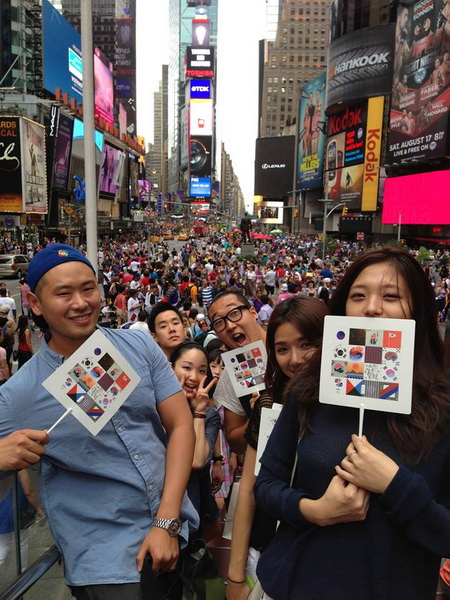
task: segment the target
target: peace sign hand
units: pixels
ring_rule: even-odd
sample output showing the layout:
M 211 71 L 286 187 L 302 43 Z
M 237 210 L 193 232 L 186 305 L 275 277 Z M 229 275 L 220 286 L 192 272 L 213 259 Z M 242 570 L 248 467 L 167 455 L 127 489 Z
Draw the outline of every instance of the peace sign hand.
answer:
M 217 383 L 217 379 L 215 376 L 205 388 L 207 377 L 205 376 L 201 381 L 198 387 L 194 392 L 190 400 L 191 407 L 197 412 L 201 412 L 205 410 L 208 405 L 209 401 L 209 397 L 208 393 L 213 386 Z

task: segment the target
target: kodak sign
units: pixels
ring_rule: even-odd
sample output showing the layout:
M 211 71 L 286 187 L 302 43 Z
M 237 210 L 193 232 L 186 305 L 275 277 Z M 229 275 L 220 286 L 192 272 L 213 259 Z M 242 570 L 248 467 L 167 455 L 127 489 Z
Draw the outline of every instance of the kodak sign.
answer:
M 381 149 L 384 102 L 384 96 L 379 96 L 368 99 L 367 124 L 363 181 L 363 189 L 361 211 L 376 211 L 378 198 L 379 176 L 379 172 Z

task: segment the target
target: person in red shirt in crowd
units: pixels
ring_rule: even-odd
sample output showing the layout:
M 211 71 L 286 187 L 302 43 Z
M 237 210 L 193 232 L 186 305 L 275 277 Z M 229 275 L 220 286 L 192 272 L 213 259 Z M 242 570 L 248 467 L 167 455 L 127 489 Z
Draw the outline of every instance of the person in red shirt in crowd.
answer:
M 150 282 L 150 278 L 148 269 L 145 269 L 141 278 L 141 289 L 144 294 L 148 291 L 149 286 Z
M 211 282 L 217 281 L 216 280 L 219 275 L 219 269 L 217 265 L 213 267 L 213 270 L 209 273 L 208 277 Z

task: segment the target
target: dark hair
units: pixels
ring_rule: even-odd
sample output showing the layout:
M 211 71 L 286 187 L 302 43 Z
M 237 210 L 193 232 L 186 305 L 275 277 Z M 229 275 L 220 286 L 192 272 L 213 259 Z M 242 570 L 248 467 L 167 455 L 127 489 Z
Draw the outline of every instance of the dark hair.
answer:
M 205 349 L 201 346 L 195 342 L 191 341 L 186 341 L 188 342 L 183 342 L 176 347 L 171 354 L 169 360 L 173 367 L 176 363 L 187 351 L 193 350 L 198 350 L 205 356 L 207 366 L 209 362 L 208 355 Z
M 196 308 L 191 308 L 189 312 L 188 317 L 191 319 L 195 319 L 199 313 L 198 309 Z
M 17 328 L 19 342 L 29 325 L 28 322 L 28 317 L 23 314 L 19 316 Z
M 182 316 L 178 309 L 174 306 L 166 302 L 157 302 L 153 308 L 148 318 L 148 325 L 151 333 L 156 333 L 155 324 L 156 317 L 161 314 L 165 312 L 170 311 L 174 312 L 178 317 L 182 324 Z
M 319 346 L 322 339 L 324 318 L 328 313 L 328 309 L 324 303 L 315 298 L 304 297 L 290 297 L 277 305 L 271 315 L 267 330 L 266 346 L 268 355 L 266 373 L 265 377 L 266 389 L 273 395 L 280 392 L 286 385 L 289 379 L 282 371 L 277 362 L 275 350 L 275 335 L 278 328 L 285 323 L 290 323 L 309 341 L 312 346 Z
M 221 349 L 224 345 L 222 341 L 218 338 L 214 338 L 210 340 L 206 346 L 206 350 L 209 354 L 213 351 L 217 349 Z
M 269 301 L 269 296 L 264 294 L 260 298 L 262 304 L 264 305 L 269 304 L 270 300 Z
M 225 297 L 228 296 L 234 296 L 242 304 L 246 306 L 254 306 L 250 302 L 246 296 L 239 292 L 231 291 L 225 291 L 221 292 L 214 297 L 208 307 L 208 313 L 215 302 Z
M 414 367 L 412 405 L 411 415 L 388 414 L 386 418 L 388 429 L 399 452 L 404 457 L 420 462 L 426 458 L 435 446 L 449 430 L 450 418 L 450 397 L 448 383 L 444 370 L 444 347 L 438 331 L 434 292 L 429 280 L 417 261 L 407 251 L 393 247 L 385 247 L 369 251 L 359 257 L 347 270 L 330 301 L 330 312 L 334 315 L 346 315 L 346 303 L 351 287 L 363 270 L 374 264 L 387 263 L 394 267 L 398 276 L 402 276 L 407 284 L 411 299 L 411 314 L 416 323 L 416 332 L 420 339 L 416 339 L 414 351 Z M 309 424 L 309 413 L 318 402 L 318 381 L 317 374 L 320 369 L 321 349 L 301 370 L 301 384 L 289 386 L 299 406 L 299 419 L 303 432 L 311 432 Z
M 210 351 L 207 350 L 208 354 L 209 363 L 213 363 L 217 362 L 222 361 L 222 354 L 225 352 L 219 348 L 215 348 Z

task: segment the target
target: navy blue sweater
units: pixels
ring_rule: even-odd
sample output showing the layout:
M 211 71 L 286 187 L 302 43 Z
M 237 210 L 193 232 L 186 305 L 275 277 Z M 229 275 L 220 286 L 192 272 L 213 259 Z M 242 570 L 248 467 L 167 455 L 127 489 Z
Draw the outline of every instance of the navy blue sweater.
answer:
M 280 520 L 280 526 L 271 543 L 260 559 L 257 572 L 265 592 L 276 600 L 321 600 L 328 598 L 335 600 L 435 600 L 440 558 L 450 556 L 450 435 L 440 442 L 427 460 L 418 465 L 403 463 L 386 428 L 386 413 L 365 411 L 364 432 L 370 442 L 400 465 L 400 469 L 383 495 L 371 494 L 369 510 L 365 521 L 320 527 L 306 521 L 300 514 L 299 502 L 302 497 L 317 499 L 322 496 L 335 473 L 334 467 L 345 457 L 345 450 L 358 428 L 358 409 L 319 405 L 314 411 L 311 421 L 314 434 L 305 436 L 298 445 L 297 407 L 292 399 L 282 411 L 261 460 L 262 466 L 255 487 L 256 503 Z M 290 483 L 296 447 L 298 456 L 298 465 L 293 489 Z

